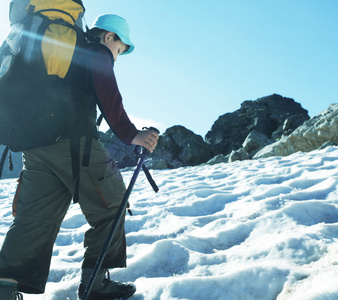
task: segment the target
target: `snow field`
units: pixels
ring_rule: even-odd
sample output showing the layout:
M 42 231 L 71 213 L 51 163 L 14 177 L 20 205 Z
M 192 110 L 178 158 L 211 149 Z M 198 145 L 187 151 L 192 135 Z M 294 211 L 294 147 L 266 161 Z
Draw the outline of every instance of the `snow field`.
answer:
M 121 281 L 133 281 L 138 290 L 132 299 L 139 300 L 191 299 L 272 300 L 317 300 L 338 299 L 338 147 L 329 147 L 325 149 L 306 153 L 297 153 L 287 157 L 274 157 L 263 159 L 176 169 L 150 171 L 160 190 L 156 195 L 143 174 L 139 176 L 130 198 L 131 208 L 135 216 L 126 216 L 126 229 L 128 249 L 128 268 L 111 270 L 111 278 Z M 24 295 L 24 299 L 75 300 L 83 252 L 83 233 L 89 228 L 78 205 L 71 205 L 55 244 L 50 274 L 45 295 Z M 16 180 L 0 180 L 0 245 L 12 220 L 11 211 L 11 200 L 15 192 Z M 123 175 L 127 185 L 133 172 L 124 170 Z

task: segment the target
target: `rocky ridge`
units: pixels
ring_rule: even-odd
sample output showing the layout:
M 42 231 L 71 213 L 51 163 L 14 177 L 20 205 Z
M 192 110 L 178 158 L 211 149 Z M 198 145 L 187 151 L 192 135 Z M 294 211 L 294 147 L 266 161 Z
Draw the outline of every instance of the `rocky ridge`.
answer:
M 237 160 L 254 159 L 272 156 L 286 156 L 298 151 L 308 152 L 329 145 L 338 145 L 338 104 L 333 104 L 325 111 L 310 119 L 308 112 L 292 99 L 275 94 L 255 100 L 243 101 L 239 110 L 221 115 L 215 122 L 210 131 L 206 134 L 205 139 L 180 124 L 169 128 L 160 136 L 158 145 L 146 163 L 149 169 L 170 169 L 182 167 L 199 165 L 204 163 L 213 164 L 223 162 L 232 162 Z M 135 166 L 137 162 L 134 152 L 134 147 L 125 146 L 110 130 L 105 133 L 100 132 L 100 138 L 107 150 L 118 163 L 118 167 L 123 168 Z M 4 169 L 3 178 L 17 178 L 22 167 L 21 153 L 13 153 L 15 172 L 8 172 L 7 168 Z
M 255 159 L 273 156 L 286 156 L 299 151 L 307 152 L 333 145 L 338 145 L 338 104 L 331 104 L 328 109 L 322 112 L 318 115 L 305 122 L 295 130 L 288 136 L 284 136 L 279 140 L 265 147 L 256 153 L 253 158 Z

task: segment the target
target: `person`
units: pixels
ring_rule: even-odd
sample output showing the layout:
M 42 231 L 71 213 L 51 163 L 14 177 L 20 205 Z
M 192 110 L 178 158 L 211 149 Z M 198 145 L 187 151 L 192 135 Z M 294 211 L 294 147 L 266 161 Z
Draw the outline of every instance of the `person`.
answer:
M 0 252 L 0 300 L 14 300 L 21 292 L 33 294 L 44 293 L 50 266 L 53 246 L 65 215 L 73 197 L 74 185 L 72 174 L 70 142 L 67 132 L 56 144 L 37 148 L 23 152 L 24 167 L 21 176 L 20 192 L 18 198 L 15 218 L 7 233 Z M 134 46 L 130 39 L 129 26 L 125 19 L 113 14 L 105 14 L 97 17 L 90 29 L 90 33 L 100 41 L 90 46 L 90 56 L 87 52 L 88 62 L 85 68 L 78 63 L 71 66 L 68 81 L 74 88 L 74 95 L 85 96 L 92 100 L 86 111 L 87 115 L 96 115 L 96 103 L 113 131 L 126 145 L 140 145 L 152 152 L 157 145 L 158 133 L 151 130 L 138 130 L 130 120 L 123 106 L 122 99 L 116 81 L 113 68 L 118 56 L 128 54 L 134 50 Z M 82 297 L 126 190 L 122 177 L 114 161 L 98 138 L 96 126 L 91 123 L 89 118 L 84 116 L 78 123 L 83 133 L 80 148 L 80 157 L 83 157 L 86 142 L 85 134 L 89 125 L 93 134 L 89 167 L 80 166 L 79 195 L 79 204 L 86 219 L 91 227 L 85 234 L 84 239 L 85 252 L 82 264 L 81 280 L 77 294 Z M 134 294 L 136 289 L 133 284 L 124 284 L 110 280 L 108 269 L 126 267 L 126 240 L 124 228 L 124 218 L 122 218 L 110 247 L 94 282 L 88 299 L 102 299 L 127 298 Z M 89 84 L 85 78 L 90 78 Z M 89 70 L 90 76 L 85 71 Z

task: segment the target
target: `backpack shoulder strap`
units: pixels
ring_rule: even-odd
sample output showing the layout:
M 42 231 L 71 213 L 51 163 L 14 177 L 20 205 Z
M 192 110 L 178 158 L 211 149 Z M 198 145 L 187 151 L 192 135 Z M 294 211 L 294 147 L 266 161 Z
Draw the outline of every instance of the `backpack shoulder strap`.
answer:
M 9 147 L 7 146 L 6 146 L 3 152 L 0 163 L 0 180 L 2 176 L 2 170 L 3 172 L 4 165 L 7 155 L 9 151 Z

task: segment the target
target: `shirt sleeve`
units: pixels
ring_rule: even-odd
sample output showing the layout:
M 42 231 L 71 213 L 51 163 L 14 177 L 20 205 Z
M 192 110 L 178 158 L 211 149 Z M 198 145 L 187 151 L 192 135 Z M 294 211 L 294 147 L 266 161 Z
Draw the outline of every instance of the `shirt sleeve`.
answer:
M 96 49 L 90 60 L 90 66 L 92 73 L 92 77 L 94 89 L 99 107 L 110 128 L 119 139 L 127 145 L 131 145 L 131 142 L 137 134 L 139 132 L 129 118 L 124 108 L 121 95 L 118 88 L 113 68 L 114 66 L 114 60 L 112 54 L 108 53 L 109 49 L 105 49 L 101 48 Z

